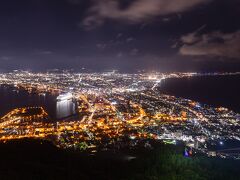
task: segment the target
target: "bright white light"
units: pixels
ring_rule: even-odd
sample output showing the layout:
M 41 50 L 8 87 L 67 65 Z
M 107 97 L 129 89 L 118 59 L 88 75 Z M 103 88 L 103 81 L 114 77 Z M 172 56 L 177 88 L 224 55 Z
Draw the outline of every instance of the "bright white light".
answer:
M 133 140 L 137 138 L 134 136 L 130 136 L 130 140 L 131 139 Z
M 57 100 L 61 101 L 73 98 L 73 97 L 72 93 L 65 93 L 67 94 L 62 94 L 57 97 Z
M 115 101 L 110 104 L 115 105 L 118 103 Z

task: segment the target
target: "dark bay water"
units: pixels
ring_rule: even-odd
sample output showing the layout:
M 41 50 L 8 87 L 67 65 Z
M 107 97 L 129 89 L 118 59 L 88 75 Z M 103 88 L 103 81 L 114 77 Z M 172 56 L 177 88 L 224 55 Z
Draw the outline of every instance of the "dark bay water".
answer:
M 215 106 L 216 107 L 223 106 L 240 113 L 240 75 L 233 75 L 231 76 L 214 76 L 194 77 L 190 78 L 172 79 L 168 79 L 162 82 L 159 88 L 160 91 L 164 93 L 173 95 L 177 97 L 181 97 L 201 102 L 206 104 Z
M 47 94 L 45 95 L 47 96 L 40 96 L 36 94 L 30 94 L 26 91 L 22 90 L 18 91 L 15 90 L 17 89 L 7 86 L 0 86 L 0 117 L 1 117 L 10 111 L 15 108 L 19 108 L 29 106 L 43 106 L 50 116 L 50 117 L 54 118 L 56 113 L 56 104 L 55 100 L 57 98 L 51 95 Z

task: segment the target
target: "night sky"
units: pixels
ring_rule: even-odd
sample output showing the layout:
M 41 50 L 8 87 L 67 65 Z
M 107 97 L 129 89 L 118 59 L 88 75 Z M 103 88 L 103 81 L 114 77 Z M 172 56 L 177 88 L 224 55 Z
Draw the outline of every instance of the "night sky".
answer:
M 155 70 L 163 72 L 170 71 L 199 71 L 203 72 L 216 71 L 240 71 L 240 0 L 1 0 L 0 5 L 0 72 L 18 69 L 41 71 L 54 68 L 67 69 L 73 68 L 76 72 L 86 68 L 92 71 L 101 71 L 115 69 L 125 72 L 134 72 L 141 70 L 151 71 Z

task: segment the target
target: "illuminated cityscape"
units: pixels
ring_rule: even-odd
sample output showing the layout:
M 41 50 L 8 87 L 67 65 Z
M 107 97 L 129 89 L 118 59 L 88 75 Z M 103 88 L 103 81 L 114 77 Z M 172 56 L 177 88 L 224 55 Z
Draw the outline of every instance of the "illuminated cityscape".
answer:
M 72 149 L 94 153 L 98 151 L 126 148 L 130 148 L 138 145 L 139 143 L 144 142 L 146 147 L 151 147 L 147 139 L 150 139 L 161 142 L 174 144 L 183 143 L 197 153 L 203 153 L 209 156 L 218 156 L 224 158 L 231 158 L 240 159 L 240 154 L 232 153 L 227 150 L 215 151 L 208 149 L 209 145 L 215 145 L 222 144 L 228 140 L 233 140 L 240 141 L 240 123 L 239 114 L 223 107 L 214 107 L 187 99 L 179 98 L 162 93 L 158 88 L 161 86 L 161 82 L 168 79 L 201 76 L 222 76 L 237 75 L 240 73 L 218 73 L 210 74 L 188 73 L 180 73 L 122 74 L 114 72 L 100 73 L 35 73 L 24 71 L 15 71 L 13 72 L 0 74 L 0 84 L 3 86 L 14 86 L 17 91 L 23 90 L 43 96 L 47 94 L 51 94 L 56 96 L 56 119 L 50 117 L 43 107 L 28 107 L 18 108 L 13 110 L 1 118 L 0 125 L 0 140 L 4 142 L 15 139 L 28 138 L 37 138 L 49 140 L 58 147 L 66 149 Z

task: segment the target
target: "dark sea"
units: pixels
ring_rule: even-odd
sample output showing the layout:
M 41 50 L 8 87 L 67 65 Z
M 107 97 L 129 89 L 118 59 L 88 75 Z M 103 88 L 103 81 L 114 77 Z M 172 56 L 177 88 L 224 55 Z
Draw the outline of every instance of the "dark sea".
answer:
M 27 91 L 23 90 L 18 91 L 14 88 L 13 87 L 0 85 L 0 117 L 1 117 L 9 112 L 15 108 L 27 107 L 32 106 L 42 106 L 48 113 L 51 118 L 54 118 L 56 115 L 56 97 L 49 94 L 46 94 L 46 96 L 42 96 L 32 93 L 28 93 Z
M 236 112 L 240 113 L 240 75 L 233 75 L 229 76 L 210 76 L 196 77 L 176 79 L 169 79 L 162 81 L 160 87 L 158 88 L 162 93 L 173 95 L 177 97 L 180 97 L 197 101 L 206 104 L 211 105 L 214 107 L 220 107 L 220 106 L 228 108 Z

